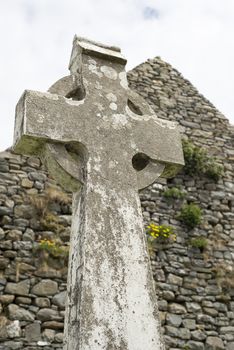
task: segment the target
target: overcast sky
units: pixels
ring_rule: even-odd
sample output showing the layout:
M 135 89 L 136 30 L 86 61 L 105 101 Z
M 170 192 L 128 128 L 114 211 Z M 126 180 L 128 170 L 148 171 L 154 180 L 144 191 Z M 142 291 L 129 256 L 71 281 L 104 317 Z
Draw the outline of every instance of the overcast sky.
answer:
M 25 89 L 44 91 L 57 80 L 68 73 L 67 68 L 71 50 L 74 33 L 108 44 L 113 44 L 121 47 L 123 53 L 128 60 L 128 70 L 150 58 L 158 56 L 170 63 L 188 79 L 234 124 L 234 105 L 233 101 L 234 83 L 234 0 L 77 0 L 0 0 L 0 36 L 1 40 L 0 73 L 0 151 L 12 145 L 14 122 L 14 111 L 16 103 Z

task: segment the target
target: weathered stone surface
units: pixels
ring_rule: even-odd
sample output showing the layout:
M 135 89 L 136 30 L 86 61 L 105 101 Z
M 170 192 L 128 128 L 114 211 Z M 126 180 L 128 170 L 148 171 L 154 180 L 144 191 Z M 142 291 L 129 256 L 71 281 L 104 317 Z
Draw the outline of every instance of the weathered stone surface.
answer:
M 5 235 L 5 233 L 3 229 L 1 227 L 0 230 L 0 240 L 4 239 Z
M 169 310 L 171 313 L 178 314 L 186 314 L 186 312 L 187 312 L 185 307 L 181 305 L 176 303 L 171 303 L 173 304 L 169 305 Z
M 35 298 L 35 305 L 36 305 L 42 308 L 48 308 L 50 305 L 50 299 L 41 297 L 37 297 L 39 298 Z
M 62 333 L 57 333 L 55 336 L 55 341 L 58 343 L 62 343 L 64 338 L 64 334 Z
M 16 241 L 14 242 L 13 243 L 13 248 L 16 250 L 32 250 L 32 243 L 28 241 Z
M 35 266 L 33 266 L 33 265 L 22 262 L 19 265 L 20 274 L 21 273 L 31 273 L 36 270 Z M 27 248 L 26 250 L 28 250 Z
M 35 238 L 35 234 L 33 230 L 29 228 L 27 228 L 23 235 L 23 240 L 25 241 L 29 241 L 34 242 Z
M 39 158 L 35 157 L 29 157 L 27 160 L 27 164 L 32 167 L 35 168 L 39 169 L 38 168 L 40 167 L 41 163 Z
M 17 240 L 21 240 L 22 236 L 22 231 L 18 230 L 10 230 L 7 234 L 6 239 L 12 240 L 13 241 Z
M 183 323 L 184 327 L 188 329 L 193 330 L 196 328 L 196 321 L 193 319 L 183 319 Z
M 40 172 L 30 172 L 29 175 L 29 179 L 35 181 L 39 181 L 43 182 L 46 181 L 47 177 L 44 173 Z
M 15 341 L 9 341 L 5 342 L 4 347 L 6 347 L 2 350 L 16 350 L 21 349 L 19 350 L 23 349 L 23 342 L 21 341 L 17 341 L 13 340 Z
M 29 280 L 25 280 L 17 283 L 10 283 L 12 282 L 7 283 L 5 290 L 5 293 L 13 294 L 18 295 L 27 295 L 29 294 L 30 282 Z
M 45 331 L 43 333 L 43 337 L 46 341 L 53 342 L 55 337 L 55 331 L 51 329 L 45 329 Z
M 23 304 L 30 305 L 31 303 L 31 298 L 23 297 L 16 297 L 15 302 L 17 304 Z
M 31 293 L 41 296 L 47 296 L 56 294 L 58 289 L 58 285 L 57 282 L 50 280 L 42 280 L 42 281 L 32 287 Z
M 35 315 L 29 311 L 14 304 L 10 304 L 7 306 L 8 316 L 9 314 L 9 319 L 13 320 L 28 321 L 32 321 L 35 319 Z
M 0 270 L 3 270 L 7 268 L 5 267 L 7 267 L 9 263 L 9 259 L 7 258 L 0 257 Z
M 9 282 L 7 284 L 6 282 L 6 286 L 5 291 L 8 292 L 12 294 L 19 295 L 27 295 L 29 291 L 30 285 L 30 280 L 26 279 L 20 282 L 14 283 Z M 9 271 L 11 271 L 10 268 Z M 16 280 L 18 279 L 17 277 Z M 8 273 L 8 270 L 7 271 Z
M 38 341 L 37 344 L 39 347 L 45 347 L 49 345 L 50 345 L 50 343 L 46 341 Z
M 193 350 L 205 350 L 204 344 L 201 342 L 194 341 L 190 341 L 187 343 L 188 349 Z
M 21 182 L 21 186 L 25 188 L 32 188 L 33 186 L 33 181 L 31 181 L 27 178 L 23 178 Z
M 181 325 L 182 321 L 182 320 L 181 316 L 173 314 L 167 313 L 166 319 L 168 324 L 173 326 L 178 327 Z
M 197 303 L 191 302 L 193 303 L 188 302 L 187 304 L 186 302 L 186 307 L 188 312 L 195 313 L 199 312 L 201 310 L 201 306 Z
M 6 240 L 4 241 L 0 241 L 0 249 L 5 250 L 11 250 L 12 248 L 12 242 L 10 240 Z
M 183 282 L 183 278 L 180 277 L 172 274 L 169 274 L 167 281 L 170 285 L 170 283 L 173 284 L 177 285 L 182 286 Z
M 221 338 L 209 336 L 208 338 L 207 336 L 206 343 L 206 349 L 209 350 L 224 350 L 225 348 L 223 342 Z
M 32 207 L 31 205 L 27 205 L 21 204 L 23 205 L 16 205 L 14 208 L 14 213 L 15 217 L 17 217 L 29 219 L 33 216 L 34 212 Z
M 8 321 L 8 319 L 4 316 L 0 316 L 0 340 L 4 340 L 7 339 L 7 335 L 6 328 Z
M 160 118 L 175 120 L 181 125 L 181 121 L 190 121 L 194 123 L 198 123 L 203 131 L 212 131 L 212 137 L 203 136 L 195 137 L 191 128 L 180 127 L 183 137 L 187 137 L 196 144 L 206 148 L 209 155 L 215 154 L 223 166 L 225 174 L 217 184 L 208 178 L 188 176 L 182 172 L 168 183 L 162 182 L 155 184 L 149 189 L 141 191 L 142 209 L 146 225 L 152 221 L 160 224 L 164 223 L 173 226 L 177 234 L 177 241 L 166 248 L 162 246 L 156 251 L 152 260 L 152 268 L 157 285 L 159 304 L 166 310 L 160 314 L 163 325 L 164 337 L 167 344 L 166 350 L 191 348 L 205 350 L 206 346 L 205 341 L 197 341 L 192 338 L 192 332 L 200 329 L 208 336 L 217 336 L 226 341 L 224 348 L 228 350 L 234 350 L 232 329 L 226 333 L 225 328 L 220 335 L 220 327 L 233 327 L 234 297 L 232 289 L 225 285 L 224 281 L 220 281 L 213 269 L 217 267 L 216 263 L 222 263 L 220 272 L 224 272 L 223 263 L 231 267 L 234 250 L 234 229 L 232 219 L 234 200 L 233 160 L 227 156 L 233 157 L 233 134 L 229 133 L 230 128 L 227 122 L 209 102 L 199 95 L 195 88 L 169 65 L 156 57 L 129 73 L 131 86 L 146 98 Z M 29 252 L 21 249 L 15 250 L 11 242 L 18 240 L 37 242 L 41 239 L 40 235 L 41 229 L 39 221 L 34 218 L 26 221 L 14 221 L 13 213 L 1 217 L 0 240 L 7 241 L 5 249 L 1 249 L 0 255 L 4 262 L 4 269 L 0 273 L 0 289 L 0 294 L 5 294 L 6 282 L 16 282 L 16 267 L 15 262 L 24 263 L 34 266 L 36 256 Z M 28 164 L 28 158 L 24 157 L 13 164 L 11 159 L 17 156 L 7 152 L 6 162 L 15 175 L 5 173 L 8 177 L 0 178 L 0 204 L 11 209 L 13 200 L 15 206 L 25 204 L 23 196 L 28 196 L 27 189 L 32 190 L 36 193 L 44 193 L 39 188 L 44 187 L 44 182 L 33 181 L 33 188 L 23 188 L 21 184 L 22 178 L 28 178 L 28 172 L 43 172 L 47 175 L 42 168 L 32 169 L 34 165 Z M 209 223 L 203 222 L 201 226 L 189 232 L 175 218 L 182 203 L 178 200 L 167 203 L 163 194 L 166 189 L 177 186 L 188 192 L 184 200 L 194 201 L 201 206 L 208 216 Z M 179 326 L 191 330 L 191 340 L 182 340 L 179 333 L 176 338 L 165 334 L 164 326 L 169 326 L 166 319 L 166 314 L 172 301 L 185 306 L 187 302 L 195 302 L 201 306 L 203 314 L 212 318 L 201 317 L 192 312 L 184 314 L 172 314 L 183 318 L 183 323 Z M 201 254 L 192 250 L 189 244 L 189 240 L 201 235 L 209 238 L 208 251 Z M 178 106 L 173 109 L 159 108 L 158 98 L 161 94 L 174 96 Z M 55 279 L 59 286 L 58 292 L 64 290 L 67 276 L 59 270 L 52 276 L 39 272 L 43 278 Z M 30 279 L 32 287 L 39 280 L 35 278 L 39 266 L 35 264 L 36 270 L 20 271 L 20 277 Z M 63 322 L 47 321 L 41 324 L 43 331 L 50 327 L 61 334 L 63 330 Z M 69 222 L 70 206 L 57 204 L 52 207 L 59 216 L 64 214 L 68 216 L 62 223 Z M 48 301 L 39 305 L 35 303 L 36 298 L 32 297 L 32 302 L 35 309 L 27 309 L 36 314 L 40 308 L 49 308 L 53 299 L 44 297 Z M 37 344 L 29 345 L 22 331 L 21 338 L 24 344 L 18 349 L 37 350 L 44 348 Z M 166 282 L 170 273 L 183 279 L 183 287 Z M 45 350 L 51 350 L 57 347 L 61 350 L 62 344 L 56 342 L 56 335 L 53 343 L 44 347 Z M 11 350 L 4 340 L 7 334 L 4 328 L 4 338 L 1 338 L 0 350 Z M 222 199 L 212 199 L 212 192 L 224 192 L 226 196 Z M 14 229 L 19 230 L 23 234 L 13 237 L 10 232 Z M 58 188 L 53 180 L 45 183 L 45 188 L 52 186 Z M 5 313 L 7 304 L 15 302 L 16 298 L 3 304 L 0 300 Z M 161 80 L 162 71 L 167 71 L 167 80 Z M 64 242 L 69 241 L 69 233 L 61 236 Z M 19 339 L 13 339 L 10 343 L 19 346 Z M 23 329 L 31 321 L 21 321 Z M 216 301 L 226 305 L 226 309 L 221 305 L 216 304 Z M 25 234 L 25 229 L 31 230 L 29 235 Z M 13 294 L 9 297 L 14 298 Z
M 0 206 L 0 216 L 8 215 L 12 213 L 12 209 L 4 206 Z
M 65 305 L 66 299 L 67 294 L 66 291 L 64 291 L 60 293 L 55 295 L 52 300 L 52 303 L 56 305 L 61 309 L 65 309 Z
M 191 335 L 189 330 L 185 328 L 179 328 L 178 333 L 178 334 L 181 339 L 188 340 L 191 338 Z
M 231 342 L 227 344 L 227 346 L 226 350 L 233 350 L 234 348 L 234 342 Z
M 205 333 L 205 332 L 198 330 L 191 332 L 192 339 L 196 340 L 201 341 L 205 340 L 207 336 Z
M 0 295 L 0 303 L 4 304 L 8 304 L 13 302 L 15 298 L 15 296 L 13 295 L 3 294 L 5 295 Z
M 48 321 L 44 322 L 42 326 L 44 327 L 42 328 L 45 328 L 57 330 L 61 330 L 65 327 L 64 326 L 63 322 L 51 321 Z
M 40 310 L 39 311 L 37 314 L 37 318 L 42 321 L 48 321 L 52 320 L 57 321 L 61 321 L 62 319 L 58 311 L 46 308 L 44 308 Z
M 230 333 L 234 334 L 234 326 L 228 326 L 226 327 L 221 327 L 220 332 L 221 334 L 225 333 L 224 334 Z
M 33 322 L 35 323 L 30 324 L 25 327 L 25 336 L 28 342 L 36 342 L 41 340 L 41 327 L 39 323 L 37 322 Z
M 179 333 L 179 329 L 177 327 L 171 326 L 165 326 L 166 334 L 170 335 L 172 337 L 178 337 Z
M 17 320 L 16 320 L 12 322 L 6 326 L 6 329 L 7 335 L 10 339 L 20 337 L 21 335 L 21 331 L 20 322 Z
M 125 66 L 126 62 L 119 50 L 75 37 L 70 64 L 71 76 L 63 79 L 54 84 L 46 94 L 26 90 L 16 108 L 16 120 L 14 150 L 19 153 L 36 155 L 39 148 L 44 150 L 44 157 L 49 170 L 54 177 L 64 188 L 75 193 L 73 207 L 73 218 L 68 285 L 68 306 L 65 331 L 65 349 L 75 348 L 84 343 L 90 348 L 96 347 L 105 348 L 111 343 L 113 348 L 121 344 L 122 349 L 137 348 L 158 349 L 162 348 L 161 336 L 159 330 L 159 320 L 152 277 L 149 273 L 149 263 L 146 250 L 138 197 L 138 190 L 146 187 L 153 183 L 159 176 L 170 177 L 178 171 L 183 164 L 183 155 L 179 131 L 174 124 L 165 120 L 159 120 L 150 107 L 143 99 L 128 88 Z M 81 102 L 66 98 L 81 88 L 73 85 L 78 81 L 88 84 Z M 79 142 L 78 163 L 69 153 L 64 143 Z M 40 182 L 45 181 L 44 174 L 39 172 L 29 172 L 29 179 Z M 45 295 L 45 286 L 40 286 L 42 282 L 32 288 L 32 294 Z M 37 315 L 42 320 L 50 319 L 45 310 L 40 310 Z M 96 254 L 102 245 L 102 259 Z M 78 251 L 77 246 L 82 247 L 82 258 Z M 66 131 L 64 127 L 64 115 L 66 115 Z M 40 146 L 47 139 L 48 143 L 44 147 Z M 147 138 L 142 138 L 143 129 Z M 98 322 L 100 331 L 95 330 Z M 170 99 L 170 104 L 174 104 L 175 100 Z M 49 295 L 57 293 L 49 291 Z M 78 293 L 82 294 L 82 302 Z M 93 305 L 100 305 L 96 309 Z M 91 312 L 86 312 L 87 307 Z M 78 341 L 77 334 L 81 337 Z

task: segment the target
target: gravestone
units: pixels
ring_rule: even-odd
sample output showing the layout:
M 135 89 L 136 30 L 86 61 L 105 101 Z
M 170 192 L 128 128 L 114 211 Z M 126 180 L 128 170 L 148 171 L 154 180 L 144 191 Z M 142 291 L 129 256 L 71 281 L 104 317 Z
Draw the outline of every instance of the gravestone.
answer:
M 174 175 L 183 164 L 183 158 L 179 132 L 173 123 L 158 119 L 148 104 L 139 96 L 128 88 L 125 67 L 126 61 L 118 48 L 105 46 L 82 38 L 75 37 L 70 63 L 70 75 L 61 79 L 50 88 L 48 93 L 25 90 L 16 108 L 16 116 L 14 150 L 18 153 L 42 157 L 52 175 L 68 190 L 74 192 L 73 205 L 73 216 L 68 278 L 68 298 L 66 312 L 64 350 L 160 350 L 164 348 L 160 334 L 158 313 L 154 287 L 144 232 L 138 191 L 153 183 L 159 177 L 169 177 Z

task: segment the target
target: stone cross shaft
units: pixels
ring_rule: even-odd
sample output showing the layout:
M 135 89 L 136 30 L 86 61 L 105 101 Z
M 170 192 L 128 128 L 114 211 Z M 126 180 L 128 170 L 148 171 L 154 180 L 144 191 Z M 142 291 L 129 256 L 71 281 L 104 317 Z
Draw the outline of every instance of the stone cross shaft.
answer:
M 159 329 L 159 319 L 153 282 L 144 234 L 138 190 L 151 184 L 160 176 L 168 177 L 174 175 L 183 163 L 183 158 L 179 132 L 173 123 L 158 119 L 153 111 L 143 99 L 128 88 L 125 67 L 126 61 L 118 48 L 101 45 L 75 36 L 70 64 L 70 75 L 60 80 L 51 87 L 48 93 L 25 91 L 16 108 L 16 119 L 14 149 L 16 153 L 40 155 L 45 161 L 51 174 L 68 190 L 74 192 L 73 213 L 68 279 L 68 299 L 66 313 L 64 350 L 163 350 L 163 346 Z

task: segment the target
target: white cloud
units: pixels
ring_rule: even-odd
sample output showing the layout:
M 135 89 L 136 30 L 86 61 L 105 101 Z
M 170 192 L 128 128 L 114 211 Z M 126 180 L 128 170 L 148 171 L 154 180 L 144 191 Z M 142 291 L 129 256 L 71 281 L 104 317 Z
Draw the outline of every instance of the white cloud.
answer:
M 131 68 L 147 59 L 158 55 L 178 69 L 187 78 L 228 117 L 234 122 L 234 109 L 232 101 L 232 94 L 234 90 L 234 43 L 233 39 L 234 25 L 234 0 L 205 0 L 85 0 L 10 0 L 0 2 L 0 22 L 1 44 L 0 67 L 0 119 L 1 123 L 0 136 L 0 150 L 12 144 L 14 117 L 14 107 L 25 88 L 44 91 L 59 78 L 68 73 L 67 68 L 74 33 L 107 43 L 119 45 L 129 62 L 128 68 Z

